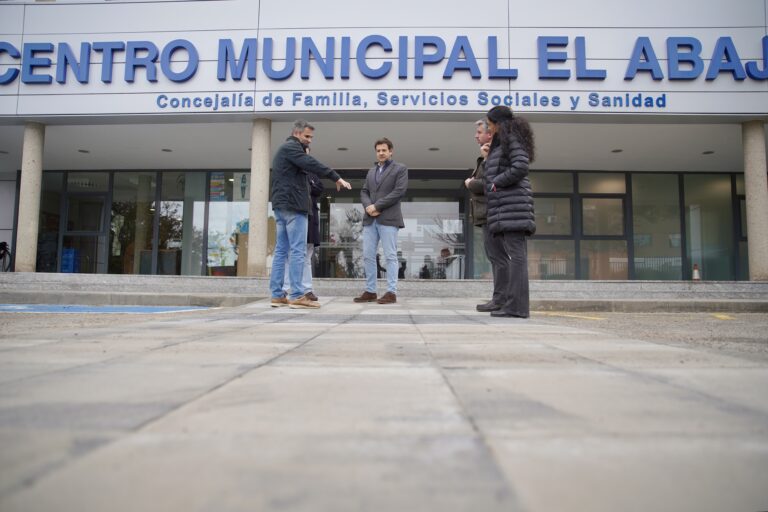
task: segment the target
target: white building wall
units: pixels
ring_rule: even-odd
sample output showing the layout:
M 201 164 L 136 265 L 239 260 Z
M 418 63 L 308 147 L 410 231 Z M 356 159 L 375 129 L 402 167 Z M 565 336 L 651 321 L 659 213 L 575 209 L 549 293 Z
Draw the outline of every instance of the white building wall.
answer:
M 34 3 L 10 1 L 0 7 L 0 39 L 20 49 L 25 42 L 69 43 L 78 56 L 81 42 L 116 41 L 150 41 L 161 50 L 170 40 L 183 39 L 192 42 L 201 59 L 193 78 L 178 84 L 159 74 L 157 83 L 149 82 L 143 69 L 138 70 L 135 83 L 125 82 L 125 52 L 117 52 L 111 84 L 100 81 L 102 53 L 93 51 L 89 83 L 79 84 L 69 70 L 66 84 L 24 84 L 20 79 L 0 87 L 0 117 L 92 115 L 107 116 L 205 113 L 266 114 L 326 111 L 413 112 L 485 111 L 493 104 L 483 103 L 482 93 L 502 98 L 513 94 L 515 111 L 534 113 L 711 114 L 768 114 L 768 80 L 735 80 L 730 73 L 720 73 L 714 81 L 705 79 L 718 38 L 729 37 L 743 65 L 752 60 L 762 70 L 768 57 L 762 39 L 766 34 L 766 0 L 677 0 L 654 0 L 619 9 L 609 0 L 523 2 L 503 0 L 486 0 L 480 9 L 462 0 L 395 0 L 379 6 L 355 0 L 287 4 L 281 0 L 232 0 L 225 2 Z M 334 38 L 336 55 L 332 79 L 323 76 L 316 62 L 310 63 L 310 79 L 301 79 L 298 68 L 285 80 L 269 80 L 261 67 L 265 38 L 274 38 L 277 69 L 284 65 L 286 39 L 293 36 L 300 48 L 302 37 L 310 37 L 324 57 L 326 37 Z M 217 80 L 219 40 L 231 38 L 238 53 L 248 38 L 258 38 L 259 69 L 255 80 Z M 668 80 L 667 44 L 668 37 L 693 37 L 702 43 L 703 72 L 694 80 Z M 641 36 L 649 38 L 665 78 L 655 81 L 644 71 L 631 80 L 624 79 L 635 44 Z M 426 65 L 423 79 L 414 78 L 414 37 L 437 36 L 446 43 L 445 58 L 435 65 Z M 390 61 L 393 69 L 382 79 L 367 78 L 358 70 L 355 49 L 364 36 L 383 35 L 393 44 L 391 53 L 372 45 L 365 54 L 371 68 Z M 456 71 L 449 79 L 442 76 L 457 36 L 467 36 L 482 76 L 474 79 L 465 71 Z M 538 72 L 544 56 L 537 45 L 538 37 L 567 37 L 567 47 L 550 46 L 549 53 L 564 52 L 567 61 L 548 62 L 549 69 L 570 71 L 570 79 L 541 79 Z M 585 37 L 585 68 L 606 71 L 605 80 L 576 79 L 576 37 Z M 628 95 L 652 100 L 652 107 L 602 105 L 603 99 Z M 408 79 L 397 77 L 399 38 L 405 36 L 408 42 Z M 349 37 L 352 50 L 349 79 L 340 78 L 342 37 Z M 360 102 L 317 105 L 317 98 L 337 92 L 359 97 Z M 518 69 L 518 79 L 489 79 L 491 66 Z M 18 60 L 0 53 L 0 73 L 19 66 Z M 185 99 L 212 104 L 180 108 L 160 104 Z M 489 35 L 498 38 L 498 61 L 489 61 Z M 177 72 L 185 67 L 186 52 L 176 52 L 172 68 Z M 436 106 L 417 99 L 423 93 L 442 97 Z M 441 101 L 445 94 L 467 99 L 454 105 Z M 35 74 L 55 74 L 55 68 L 36 68 Z M 234 106 L 221 107 L 223 97 L 233 100 Z M 589 105 L 590 94 L 597 94 L 598 105 Z M 282 96 L 283 106 L 267 101 Z M 521 103 L 518 94 L 531 100 L 531 104 Z M 394 95 L 402 99 L 396 105 L 389 100 Z

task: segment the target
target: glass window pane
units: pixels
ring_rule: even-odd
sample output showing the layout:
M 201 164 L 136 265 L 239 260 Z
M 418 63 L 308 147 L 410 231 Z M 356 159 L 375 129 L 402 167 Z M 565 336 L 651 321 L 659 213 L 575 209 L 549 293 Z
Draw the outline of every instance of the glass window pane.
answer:
M 733 274 L 733 241 L 734 232 L 731 198 L 731 182 L 730 175 L 720 174 L 693 174 L 684 176 L 685 191 L 686 235 L 688 254 L 692 266 L 698 264 L 702 279 L 713 280 L 732 280 L 737 277 Z
M 108 192 L 109 173 L 103 172 L 69 172 L 67 176 L 67 188 L 69 192 Z
M 628 280 L 628 268 L 627 245 L 625 241 L 602 240 L 581 241 L 581 278 L 592 280 Z
M 740 235 L 743 239 L 747 237 L 747 221 L 746 202 L 745 198 L 740 198 L 740 220 L 741 230 Z
M 195 218 L 203 219 L 205 203 L 205 189 L 206 175 L 202 172 L 164 172 L 162 176 L 162 195 L 159 225 L 158 274 L 173 275 L 202 275 L 203 229 L 202 223 L 198 226 L 194 223 Z
M 92 196 L 74 196 L 69 196 L 68 204 L 67 231 L 80 231 L 101 232 L 103 225 L 104 212 L 105 204 L 105 197 L 100 195 Z
M 362 204 L 346 201 L 337 201 L 329 205 L 329 234 L 327 243 L 321 244 L 321 248 L 325 249 L 322 260 L 323 274 L 333 278 L 355 278 L 364 276 L 362 250 L 363 211 Z
M 114 176 L 113 197 L 110 226 L 111 236 L 109 248 L 109 274 L 152 274 L 153 226 L 155 211 L 155 172 L 116 172 Z
M 528 270 L 530 279 L 575 279 L 575 244 L 573 240 L 548 240 L 528 239 Z
M 212 172 L 209 185 L 210 193 L 207 258 L 208 274 L 218 276 L 243 276 L 247 274 L 247 237 L 249 229 L 249 191 L 250 173 Z
M 579 193 L 603 193 L 622 194 L 626 192 L 626 186 L 625 175 L 622 173 L 578 173 Z
M 623 200 L 618 198 L 582 198 L 582 214 L 583 234 L 589 236 L 621 236 L 624 232 Z
M 105 254 L 104 247 L 106 243 L 106 236 L 81 235 L 83 236 L 64 236 L 63 241 L 61 264 L 61 273 L 106 273 L 106 262 L 102 260 L 100 255 Z
M 56 272 L 58 263 L 58 246 L 60 215 L 63 185 L 63 173 L 59 172 L 54 173 L 43 172 L 42 185 L 40 204 L 40 221 L 39 225 L 36 270 L 38 272 Z
M 678 177 L 674 175 L 644 174 L 633 174 L 632 181 L 635 278 L 641 280 L 682 280 L 682 255 Z
M 737 174 L 736 177 L 736 191 L 737 195 L 745 195 L 745 178 L 744 174 Z
M 401 206 L 406 227 L 398 231 L 398 243 L 400 273 L 404 279 L 464 279 L 465 247 L 463 233 L 463 215 L 459 212 L 459 201 L 438 201 L 403 202 Z M 362 252 L 362 207 L 359 203 L 338 202 L 330 204 L 328 242 L 322 244 L 324 272 L 331 277 L 362 278 L 364 274 Z M 476 250 L 483 251 L 482 242 Z M 382 271 L 382 279 L 387 274 Z
M 739 275 L 738 279 L 748 281 L 749 279 L 748 242 L 746 241 L 739 241 L 739 261 L 740 265 L 739 270 Z
M 534 194 L 543 193 L 573 193 L 573 177 L 571 173 L 549 172 L 538 172 L 534 171 L 529 174 L 529 176 Z
M 482 227 L 475 226 L 471 226 L 474 246 L 473 263 L 473 269 L 474 275 L 470 277 L 476 279 L 492 279 L 492 270 L 485 251 L 483 229 Z
M 540 235 L 569 235 L 572 233 L 571 224 L 571 198 L 563 198 L 538 197 L 535 200 L 535 211 L 536 233 Z

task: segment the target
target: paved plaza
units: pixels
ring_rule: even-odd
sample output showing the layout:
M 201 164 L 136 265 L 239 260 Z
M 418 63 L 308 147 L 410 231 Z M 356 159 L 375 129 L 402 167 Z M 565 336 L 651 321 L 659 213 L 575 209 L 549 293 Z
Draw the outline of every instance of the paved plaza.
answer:
M 237 307 L 135 314 L 0 313 L 0 512 L 172 511 L 334 511 L 733 511 L 768 511 L 768 320 L 761 314 L 690 314 L 679 320 L 671 315 L 535 312 L 529 320 L 491 318 L 472 309 L 478 299 L 401 298 L 397 305 L 353 304 L 350 298 L 321 298 L 322 310 L 271 309 L 264 300 Z

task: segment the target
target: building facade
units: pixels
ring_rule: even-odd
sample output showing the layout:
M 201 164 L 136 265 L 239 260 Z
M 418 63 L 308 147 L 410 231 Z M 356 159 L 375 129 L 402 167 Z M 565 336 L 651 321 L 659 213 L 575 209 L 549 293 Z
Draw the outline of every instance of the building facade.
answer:
M 390 2 L 378 7 L 348 0 L 302 5 L 269 0 L 171 1 L 4 1 L 0 5 L 0 239 L 12 244 L 16 271 L 240 276 L 269 274 L 275 224 L 268 199 L 271 155 L 288 135 L 294 118 L 307 118 L 317 129 L 311 153 L 353 183 L 352 192 L 336 192 L 329 182 L 320 203 L 322 243 L 316 264 L 317 277 L 362 277 L 360 185 L 374 158 L 373 141 L 385 135 L 395 142 L 394 157 L 410 167 L 409 190 L 403 206 L 407 226 L 399 233 L 401 272 L 406 279 L 456 279 L 489 277 L 480 231 L 468 222 L 468 196 L 463 184 L 478 154 L 473 125 L 489 108 L 503 103 L 533 123 L 538 155 L 531 168 L 538 231 L 529 241 L 529 269 L 532 279 L 570 279 L 721 280 L 768 279 L 768 197 L 765 124 L 768 110 L 768 0 L 651 2 L 617 12 L 608 0 L 544 0 L 531 5 L 505 0 L 484 2 L 481 10 L 461 1 Z

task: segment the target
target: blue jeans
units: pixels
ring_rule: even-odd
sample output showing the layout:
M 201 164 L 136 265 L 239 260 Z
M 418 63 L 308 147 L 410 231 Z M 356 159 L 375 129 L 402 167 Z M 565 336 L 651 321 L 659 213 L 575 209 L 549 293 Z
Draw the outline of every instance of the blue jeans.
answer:
M 312 259 L 315 247 L 313 243 L 306 243 L 306 252 L 304 268 L 302 280 L 302 284 L 306 291 L 307 292 L 313 291 L 312 276 Z M 283 290 L 286 292 L 291 289 L 288 275 L 285 275 Z M 290 265 L 290 257 L 289 259 L 289 267 Z
M 270 282 L 271 298 L 281 298 L 285 296 L 283 289 L 285 274 L 286 260 L 288 260 L 288 275 L 291 289 L 290 300 L 294 300 L 306 293 L 302 280 L 304 269 L 308 223 L 307 214 L 283 209 L 274 209 L 276 224 L 276 245 L 273 258 Z
M 379 242 L 381 242 L 384 255 L 387 280 L 387 291 L 396 294 L 399 264 L 397 256 L 397 239 L 399 228 L 395 226 L 380 225 L 375 218 L 372 224 L 363 227 L 363 244 L 364 266 L 366 281 L 365 291 L 376 293 L 376 278 L 377 274 L 376 255 Z

